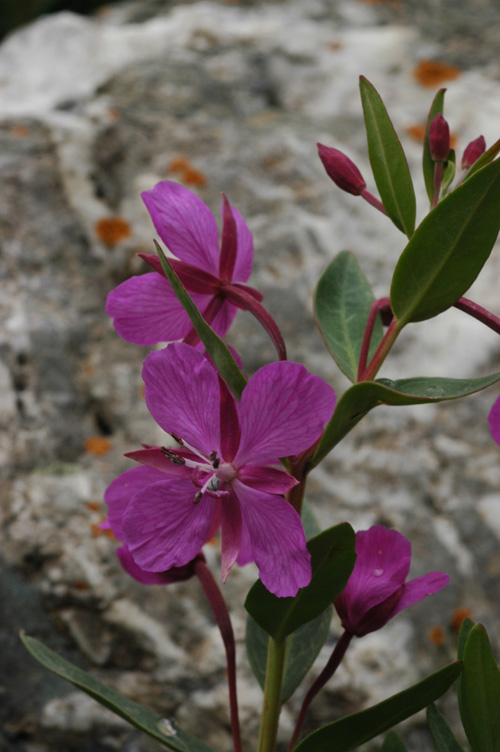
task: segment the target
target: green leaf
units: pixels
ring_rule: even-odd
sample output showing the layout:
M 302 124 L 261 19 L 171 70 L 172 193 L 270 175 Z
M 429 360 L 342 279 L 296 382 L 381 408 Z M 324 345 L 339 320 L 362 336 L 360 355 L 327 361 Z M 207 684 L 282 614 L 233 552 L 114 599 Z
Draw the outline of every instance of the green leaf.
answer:
M 367 134 L 369 157 L 377 187 L 386 212 L 396 226 L 410 238 L 415 227 L 416 202 L 414 189 L 406 157 L 404 151 L 382 100 L 375 88 L 365 77 L 360 76 L 360 91 Z
M 221 375 L 235 396 L 239 400 L 242 392 L 247 383 L 245 378 L 224 341 L 217 335 L 205 320 L 175 272 L 170 265 L 164 253 L 156 241 L 154 242 L 161 262 L 162 268 L 176 296 L 192 322 L 193 326 Z
M 427 722 L 437 750 L 437 752 L 464 752 L 464 750 L 457 740 L 443 716 L 433 702 L 427 709 Z
M 35 659 L 53 673 L 74 685 L 89 695 L 98 702 L 132 725 L 158 741 L 165 746 L 177 752 L 211 752 L 209 747 L 194 737 L 178 728 L 175 723 L 129 699 L 115 690 L 108 687 L 87 673 L 62 658 L 36 639 L 21 633 L 20 637 L 24 645 Z
M 330 607 L 313 620 L 303 625 L 290 636 L 287 645 L 287 654 L 281 695 L 282 704 L 291 697 L 306 675 L 327 639 L 332 615 L 334 609 Z M 253 672 L 263 690 L 265 681 L 268 642 L 269 638 L 266 632 L 249 616 L 247 621 L 246 638 L 246 647 L 248 659 Z
M 279 598 L 269 592 L 259 580 L 252 587 L 245 602 L 245 607 L 256 622 L 277 641 L 281 641 L 304 624 L 314 619 L 326 609 L 344 589 L 355 563 L 355 536 L 350 524 L 342 523 L 323 532 L 309 541 L 307 547 L 311 554 L 312 577 L 309 585 L 299 590 L 295 597 Z
M 463 660 L 463 656 L 466 643 L 471 629 L 476 625 L 470 618 L 466 617 L 463 620 L 460 626 L 460 629 L 458 637 L 457 656 L 457 660 Z
M 488 259 L 500 228 L 500 160 L 485 167 L 443 199 L 427 216 L 419 226 L 403 252 L 394 271 L 391 290 L 391 304 L 394 314 L 402 325 L 434 317 L 453 305 L 472 284 Z
M 307 500 L 303 501 L 301 517 L 304 530 L 306 536 L 306 540 L 313 538 L 321 533 L 321 529 Z
M 360 353 L 367 321 L 374 298 L 371 288 L 354 255 L 348 251 L 343 251 L 334 258 L 320 278 L 315 292 L 314 307 L 316 322 L 326 345 L 341 371 L 354 383 L 357 379 Z M 374 328 L 370 349 L 370 358 L 383 337 L 383 329 L 379 315 Z
M 465 647 L 463 657 L 463 669 L 460 685 L 458 689 L 462 723 L 473 752 L 499 752 L 500 748 L 500 671 L 493 656 L 486 631 L 481 624 L 476 624 L 470 631 Z
M 443 197 L 446 193 L 453 180 L 455 175 L 456 165 L 456 154 L 454 149 L 451 149 L 449 153 L 448 158 L 444 166 L 442 179 L 441 186 L 441 194 Z
M 433 120 L 439 112 L 443 115 L 445 88 L 439 90 L 436 94 L 430 109 L 426 126 L 426 131 L 424 139 L 423 158 L 423 171 L 426 190 L 430 203 L 432 204 L 434 193 L 434 172 L 435 164 L 431 157 L 429 145 L 429 132 L 430 126 Z
M 295 748 L 295 752 L 324 752 L 329 749 L 338 752 L 348 752 L 391 728 L 419 711 L 443 695 L 457 678 L 462 668 L 460 661 L 447 666 L 415 685 L 366 710 L 346 716 L 317 730 L 308 736 Z
M 401 737 L 397 733 L 393 731 L 389 731 L 385 738 L 382 746 L 380 752 L 407 752 L 407 748 Z
M 482 390 L 490 386 L 500 380 L 500 372 L 489 376 L 475 379 L 453 379 L 437 377 L 418 377 L 393 381 L 388 379 L 380 379 L 368 382 L 360 382 L 350 387 L 342 396 L 336 406 L 334 414 L 327 425 L 309 466 L 315 467 L 357 424 L 372 408 L 383 404 L 397 406 L 433 403 L 461 398 Z
M 488 149 L 482 154 L 470 168 L 465 176 L 464 180 L 468 179 L 474 174 L 492 161 L 500 152 L 500 138 Z

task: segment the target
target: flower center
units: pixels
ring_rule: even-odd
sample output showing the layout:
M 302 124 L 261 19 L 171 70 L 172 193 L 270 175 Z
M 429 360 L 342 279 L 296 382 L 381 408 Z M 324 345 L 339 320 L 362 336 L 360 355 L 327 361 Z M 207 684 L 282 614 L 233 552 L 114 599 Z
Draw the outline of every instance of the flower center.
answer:
M 181 456 L 174 450 L 162 446 L 162 452 L 175 464 L 179 464 L 192 469 L 191 478 L 195 486 L 199 488 L 195 495 L 193 503 L 198 503 L 206 491 L 217 496 L 225 495 L 229 492 L 223 489 L 219 490 L 220 483 L 230 483 L 237 477 L 237 470 L 231 463 L 223 462 L 217 456 L 216 452 L 212 451 L 208 457 L 175 434 L 171 434 L 176 441 L 192 453 L 196 458 Z

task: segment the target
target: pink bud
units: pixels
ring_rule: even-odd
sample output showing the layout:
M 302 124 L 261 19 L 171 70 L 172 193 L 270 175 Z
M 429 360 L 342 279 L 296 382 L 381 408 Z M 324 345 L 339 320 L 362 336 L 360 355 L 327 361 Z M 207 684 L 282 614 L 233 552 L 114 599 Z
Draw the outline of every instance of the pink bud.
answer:
M 319 156 L 328 175 L 338 187 L 345 191 L 354 195 L 360 195 L 367 186 L 359 170 L 356 166 L 347 156 L 337 149 L 328 147 L 318 143 L 317 145 Z
M 435 162 L 445 162 L 448 157 L 450 149 L 450 135 L 449 126 L 447 122 L 444 118 L 441 113 L 437 113 L 430 126 L 429 133 L 429 146 L 431 157 Z
M 466 169 L 470 168 L 485 151 L 486 147 L 486 143 L 484 138 L 482 135 L 469 143 L 464 152 L 462 159 L 462 168 Z

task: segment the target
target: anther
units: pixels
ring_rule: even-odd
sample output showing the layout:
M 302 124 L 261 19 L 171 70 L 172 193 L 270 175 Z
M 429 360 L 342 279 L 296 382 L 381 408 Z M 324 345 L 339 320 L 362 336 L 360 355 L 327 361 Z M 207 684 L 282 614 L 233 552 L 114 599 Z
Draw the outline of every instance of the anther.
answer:
M 173 433 L 170 434 L 174 440 L 182 446 L 184 446 L 184 442 L 182 438 L 181 438 L 177 435 Z
M 186 465 L 185 459 L 175 454 L 175 452 L 165 447 L 161 447 L 160 451 L 174 464 L 179 465 Z

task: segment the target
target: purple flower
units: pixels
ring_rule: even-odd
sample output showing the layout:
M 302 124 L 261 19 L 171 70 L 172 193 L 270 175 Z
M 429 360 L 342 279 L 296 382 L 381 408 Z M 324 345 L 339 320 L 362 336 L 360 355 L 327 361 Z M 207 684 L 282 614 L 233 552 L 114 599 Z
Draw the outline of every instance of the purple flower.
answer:
M 500 397 L 498 397 L 490 411 L 488 418 L 491 434 L 496 443 L 500 445 Z
M 462 169 L 469 169 L 486 150 L 486 144 L 484 136 L 480 135 L 479 137 L 469 143 L 464 151 L 462 159 Z
M 354 195 L 361 195 L 366 187 L 366 183 L 361 173 L 352 160 L 339 150 L 319 143 L 317 145 L 319 156 L 328 175 L 337 186 L 343 190 Z
M 238 211 L 231 208 L 225 196 L 223 203 L 223 228 L 220 251 L 217 225 L 214 217 L 204 202 L 186 188 L 174 182 L 159 182 L 152 190 L 142 193 L 142 197 L 162 241 L 177 258 L 171 260 L 171 264 L 205 318 L 216 332 L 222 336 L 229 329 L 238 307 L 245 307 L 245 301 L 261 301 L 262 294 L 241 283 L 247 282 L 251 272 L 253 259 L 253 242 L 251 233 Z M 113 320 L 116 332 L 127 341 L 141 345 L 149 345 L 188 338 L 189 344 L 196 344 L 198 340 L 188 316 L 180 304 L 164 274 L 158 256 L 141 254 L 155 271 L 128 279 L 108 294 L 106 311 Z
M 220 524 L 222 529 L 222 577 L 224 581 L 235 561 L 241 565 L 253 560 L 257 564 L 263 585 L 278 596 L 292 596 L 311 581 L 310 559 L 300 517 L 283 497 L 298 481 L 277 466 L 280 457 L 300 454 L 318 439 L 335 406 L 335 396 L 332 388 L 299 364 L 283 361 L 264 366 L 249 381 L 238 404 L 211 364 L 200 352 L 182 342 L 147 355 L 143 371 L 147 406 L 158 425 L 178 441 L 180 449 L 148 448 L 127 455 L 146 466 L 121 475 L 111 486 L 116 499 L 123 484 L 137 483 L 127 501 L 113 502 L 108 488 L 109 518 L 111 527 L 124 542 L 137 565 L 147 572 L 162 572 L 185 565 L 195 557 L 207 539 Z
M 437 113 L 430 125 L 429 132 L 429 148 L 432 160 L 436 162 L 446 162 L 448 158 L 450 149 L 450 134 L 449 125 L 441 113 Z
M 345 630 L 349 633 L 360 637 L 381 628 L 394 616 L 402 610 L 439 591 L 449 582 L 449 577 L 445 573 L 433 572 L 406 582 L 411 562 L 411 544 L 403 535 L 394 530 L 389 530 L 382 526 L 374 526 L 367 530 L 356 533 L 356 564 L 346 587 L 342 594 L 335 600 L 334 604 Z
M 134 467 L 124 473 L 109 485 L 105 493 L 104 499 L 108 505 L 108 519 L 100 525 L 102 529 L 111 529 L 116 539 L 123 540 L 122 522 L 124 513 L 130 501 L 135 494 L 157 480 L 162 480 L 164 476 L 158 471 L 148 467 Z M 187 580 L 195 574 L 195 565 L 199 560 L 206 561 L 201 552 L 183 567 L 173 567 L 164 572 L 152 572 L 144 570 L 134 561 L 127 546 L 122 544 L 116 551 L 120 563 L 125 572 L 142 584 L 153 585 L 164 585 Z

